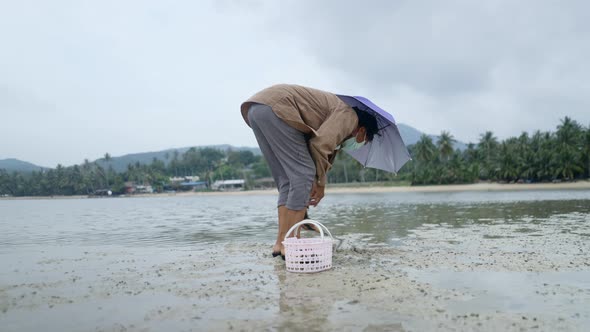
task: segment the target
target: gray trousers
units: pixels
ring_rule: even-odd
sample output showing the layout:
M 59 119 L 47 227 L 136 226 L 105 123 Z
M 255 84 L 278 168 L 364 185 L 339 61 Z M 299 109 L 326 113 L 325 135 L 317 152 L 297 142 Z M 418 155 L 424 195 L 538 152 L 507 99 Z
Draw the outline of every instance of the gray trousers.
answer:
M 250 108 L 248 114 L 248 120 L 257 140 L 262 153 L 266 160 L 279 191 L 278 206 L 284 206 L 292 210 L 301 210 L 308 206 L 312 186 L 316 172 L 315 164 L 312 159 L 309 151 L 306 138 L 304 134 L 286 123 L 277 116 L 268 105 L 254 104 Z

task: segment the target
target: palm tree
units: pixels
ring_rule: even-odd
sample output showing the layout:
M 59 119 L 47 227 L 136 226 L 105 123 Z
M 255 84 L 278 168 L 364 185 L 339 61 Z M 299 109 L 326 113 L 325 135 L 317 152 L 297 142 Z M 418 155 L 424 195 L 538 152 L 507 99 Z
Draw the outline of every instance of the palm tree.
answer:
M 102 178 L 107 179 L 104 168 L 101 166 L 97 164 L 96 166 L 96 170 L 95 174 L 98 174 L 102 176 L 97 176 L 97 179 L 100 180 L 99 185 L 100 183 L 100 188 L 103 189 L 104 187 L 104 183 L 102 182 Z
M 574 180 L 576 173 L 582 173 L 583 169 L 577 161 L 574 151 L 571 149 L 561 149 L 557 154 L 559 161 L 556 168 L 555 173 L 555 177 L 561 177 L 567 180 Z
M 16 185 L 13 181 L 13 177 L 4 169 L 0 169 L 0 194 L 9 194 L 13 196 L 16 196 L 17 192 L 16 191 Z
M 82 170 L 84 186 L 85 187 L 87 192 L 85 193 L 88 193 L 88 189 L 90 189 L 92 193 L 94 190 L 94 184 L 92 172 L 92 166 L 88 159 L 84 159 L 84 162 L 82 166 Z
M 501 179 L 508 181 L 512 181 L 517 179 L 518 175 L 518 154 L 516 151 L 518 144 L 516 138 L 511 138 L 501 143 L 500 147 L 499 170 L 499 175 Z
M 534 166 L 534 154 L 531 149 L 531 141 L 527 133 L 523 132 L 518 138 L 515 142 L 515 150 L 517 154 L 516 157 L 518 178 L 525 179 L 531 179 L 534 173 L 533 164 Z
M 488 152 L 492 151 L 493 149 L 494 148 L 498 146 L 498 142 L 496 137 L 495 137 L 491 131 L 486 131 L 484 134 L 480 135 L 480 141 L 478 144 L 478 148 L 482 149 Z
M 66 169 L 60 164 L 58 164 L 55 170 L 56 177 L 55 178 L 55 185 L 54 189 L 55 193 L 60 194 L 58 195 L 63 195 L 65 194 L 67 190 L 68 182 L 67 183 L 68 178 L 66 174 Z
M 108 174 L 110 169 L 112 168 L 108 167 L 106 171 L 104 173 L 105 175 L 107 190 L 109 186 L 109 181 Z M 107 164 L 112 160 L 111 156 L 107 151 L 104 156 L 104 160 L 106 163 Z
M 425 163 L 428 163 L 434 159 L 436 148 L 432 140 L 428 135 L 422 134 L 419 141 L 415 145 L 414 149 L 416 154 L 415 156 L 417 161 Z
M 465 174 L 463 174 L 464 182 L 475 182 L 479 177 L 479 170 L 480 162 L 478 158 L 479 153 L 475 144 L 473 143 L 468 143 L 467 148 L 462 154 L 462 157 L 465 164 L 464 167 Z
M 478 148 L 481 152 L 483 159 L 483 173 L 484 178 L 491 178 L 493 167 L 494 158 L 497 150 L 498 144 L 497 138 L 493 134 L 490 130 L 480 136 L 480 140 L 478 144 Z
M 83 176 L 81 168 L 77 165 L 74 165 L 71 169 L 70 175 L 69 177 L 72 194 L 81 194 L 85 193 Z
M 560 144 L 564 146 L 576 146 L 577 140 L 581 134 L 581 126 L 577 122 L 572 120 L 567 116 L 561 120 L 561 124 L 557 126 L 557 132 L 556 130 L 557 139 Z
M 557 127 L 556 135 L 557 143 L 557 153 L 553 156 L 555 157 L 554 161 L 556 166 L 555 176 L 560 176 L 572 180 L 577 177 L 578 174 L 583 173 L 582 148 L 582 139 L 583 135 L 582 128 L 577 122 L 572 120 L 568 117 L 565 117 Z
M 477 151 L 476 147 L 474 143 L 468 143 L 467 145 L 467 149 L 465 150 L 463 154 L 464 154 L 463 158 L 468 162 L 472 163 L 477 161 Z
M 167 168 L 169 165 L 170 153 L 168 152 L 166 152 L 164 156 L 165 162 L 165 167 Z M 167 170 L 166 172 L 168 173 Z
M 431 163 L 435 160 L 437 151 L 435 146 L 432 140 L 429 136 L 422 134 L 419 141 L 413 146 L 412 151 L 415 156 L 414 161 L 412 161 L 413 168 L 412 177 L 412 183 L 419 184 L 428 183 L 432 182 Z
M 537 175 L 540 180 L 545 181 L 550 180 L 554 178 L 554 164 L 555 144 L 553 134 L 549 132 L 540 133 L 540 147 L 538 153 Z
M 450 133 L 446 131 L 442 131 L 442 132 L 437 142 L 441 157 L 444 161 L 448 161 L 449 157 L 453 152 L 454 151 L 453 147 L 453 143 L 457 141 L 454 138 Z

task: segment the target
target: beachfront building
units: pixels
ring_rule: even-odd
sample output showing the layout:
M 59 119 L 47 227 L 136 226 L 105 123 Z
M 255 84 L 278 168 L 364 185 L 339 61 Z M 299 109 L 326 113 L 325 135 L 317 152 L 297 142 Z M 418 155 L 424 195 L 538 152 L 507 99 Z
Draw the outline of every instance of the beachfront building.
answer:
M 179 184 L 189 182 L 198 182 L 200 181 L 200 177 L 198 176 L 180 176 L 178 177 L 173 177 L 169 178 L 170 183 L 174 183 Z
M 191 190 L 195 191 L 204 190 L 208 189 L 208 183 L 205 181 L 185 181 L 187 182 L 182 182 L 178 185 L 183 189 L 181 190 Z
M 136 185 L 135 188 L 135 193 L 138 194 L 150 194 L 154 192 L 153 187 L 150 185 Z
M 244 190 L 245 180 L 243 179 L 234 179 L 230 180 L 219 180 L 214 182 L 211 187 L 213 190 L 226 191 L 240 191 Z
M 128 194 L 150 194 L 154 192 L 153 187 L 150 185 L 138 185 L 132 182 L 126 182 L 125 185 L 125 193 Z

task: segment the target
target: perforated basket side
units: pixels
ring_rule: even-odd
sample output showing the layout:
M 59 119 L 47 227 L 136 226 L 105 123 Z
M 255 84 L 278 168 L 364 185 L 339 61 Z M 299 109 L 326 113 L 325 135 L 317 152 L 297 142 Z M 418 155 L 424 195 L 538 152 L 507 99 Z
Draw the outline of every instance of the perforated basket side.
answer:
M 288 272 L 310 273 L 323 271 L 332 268 L 332 239 L 325 239 L 309 238 L 305 239 L 289 238 L 284 241 L 285 251 L 286 268 Z

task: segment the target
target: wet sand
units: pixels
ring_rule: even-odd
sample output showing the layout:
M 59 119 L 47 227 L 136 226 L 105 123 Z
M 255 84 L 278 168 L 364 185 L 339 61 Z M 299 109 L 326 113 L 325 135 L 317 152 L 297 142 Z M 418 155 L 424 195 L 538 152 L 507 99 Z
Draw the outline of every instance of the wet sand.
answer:
M 312 275 L 287 273 L 280 258 L 271 259 L 269 243 L 238 242 L 225 244 L 197 245 L 191 249 L 115 247 L 55 247 L 51 249 L 31 248 L 9 258 L 0 252 L 3 270 L 0 274 L 0 325 L 3 331 L 205 331 L 461 331 L 583 331 L 590 325 L 590 219 L 584 222 L 564 220 L 529 226 L 492 221 L 488 224 L 457 228 L 452 225 L 425 225 L 415 231 L 397 248 L 374 246 L 357 247 L 360 242 L 353 236 L 344 236 L 334 257 L 334 269 Z

